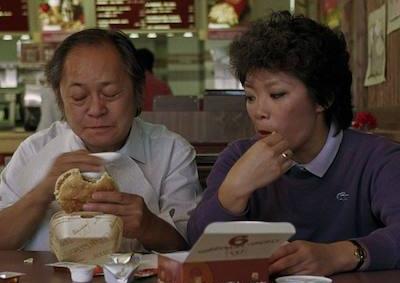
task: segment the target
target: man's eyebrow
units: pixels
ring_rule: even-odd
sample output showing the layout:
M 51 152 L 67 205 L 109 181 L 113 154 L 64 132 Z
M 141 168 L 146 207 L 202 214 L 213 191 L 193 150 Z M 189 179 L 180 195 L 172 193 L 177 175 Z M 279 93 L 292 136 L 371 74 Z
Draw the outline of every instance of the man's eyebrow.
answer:
M 72 87 L 76 86 L 81 87 L 83 86 L 83 84 L 79 82 L 70 82 L 68 85 L 68 87 Z

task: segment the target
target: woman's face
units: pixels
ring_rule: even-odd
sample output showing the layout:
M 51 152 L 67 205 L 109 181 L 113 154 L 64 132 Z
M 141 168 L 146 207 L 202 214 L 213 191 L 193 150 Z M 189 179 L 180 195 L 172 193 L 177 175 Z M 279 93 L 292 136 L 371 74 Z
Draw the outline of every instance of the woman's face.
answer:
M 275 132 L 279 133 L 288 141 L 290 148 L 294 153 L 293 159 L 301 163 L 306 163 L 311 161 L 321 150 L 325 142 L 328 130 L 324 120 L 324 109 L 312 100 L 305 85 L 300 80 L 293 76 L 283 72 L 272 72 L 264 69 L 260 69 L 250 72 L 247 76 L 244 86 L 247 100 L 246 104 L 248 113 L 255 127 L 257 134 L 261 136 L 265 136 Z
M 89 151 L 96 152 L 118 150 L 124 143 L 129 133 L 135 112 L 133 85 L 130 78 L 116 49 L 108 43 L 101 45 L 86 45 L 76 47 L 67 55 L 63 69 L 60 90 L 66 120 L 76 135 L 82 139 Z

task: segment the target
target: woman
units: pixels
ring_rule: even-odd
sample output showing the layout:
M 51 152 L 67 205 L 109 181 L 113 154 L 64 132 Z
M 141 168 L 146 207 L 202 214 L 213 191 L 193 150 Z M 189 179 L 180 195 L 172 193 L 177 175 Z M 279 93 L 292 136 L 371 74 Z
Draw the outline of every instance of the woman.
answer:
M 217 221 L 257 220 L 262 221 L 285 221 L 293 223 L 297 231 L 290 243 L 279 248 L 271 257 L 270 273 L 327 275 L 344 271 L 400 268 L 399 247 L 400 229 L 400 193 L 397 185 L 400 180 L 400 146 L 381 137 L 365 134 L 348 129 L 352 121 L 351 87 L 352 78 L 348 63 L 349 57 L 342 34 L 337 34 L 328 28 L 302 16 L 293 16 L 288 12 L 272 13 L 271 18 L 254 23 L 248 31 L 232 43 L 230 51 L 232 67 L 244 87 L 247 100 L 247 110 L 257 133 L 254 138 L 233 142 L 221 154 L 207 180 L 207 189 L 201 202 L 191 216 L 188 226 L 189 241 L 193 244 L 208 224 Z

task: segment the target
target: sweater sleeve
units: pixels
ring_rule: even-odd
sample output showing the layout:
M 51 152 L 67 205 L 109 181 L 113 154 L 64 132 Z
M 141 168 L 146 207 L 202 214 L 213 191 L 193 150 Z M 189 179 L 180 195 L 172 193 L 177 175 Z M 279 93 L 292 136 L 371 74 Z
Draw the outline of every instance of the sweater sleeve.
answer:
M 385 152 L 380 152 L 380 157 L 374 159 L 377 166 L 372 174 L 371 193 L 371 204 L 372 212 L 377 219 L 381 222 L 383 227 L 374 231 L 368 235 L 357 239 L 367 250 L 368 254 L 368 260 L 369 264 L 366 269 L 371 270 L 400 268 L 400 185 L 400 151 L 398 146 L 392 150 Z
M 207 179 L 207 187 L 204 193 L 202 200 L 195 210 L 192 213 L 188 223 L 187 230 L 188 241 L 191 246 L 196 242 L 208 224 L 215 222 L 221 222 L 245 220 L 245 213 L 241 215 L 234 215 L 232 214 L 222 207 L 218 199 L 217 193 L 220 186 L 231 168 L 240 157 L 241 155 L 239 148 L 235 144 L 231 144 L 221 153 L 213 167 Z

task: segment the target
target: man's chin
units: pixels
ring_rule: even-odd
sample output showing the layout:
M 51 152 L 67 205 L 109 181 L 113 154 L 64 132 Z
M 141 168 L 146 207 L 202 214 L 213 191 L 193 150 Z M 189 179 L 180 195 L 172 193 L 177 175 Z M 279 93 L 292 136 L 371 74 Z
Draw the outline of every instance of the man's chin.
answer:
M 83 137 L 83 141 L 89 151 L 94 152 L 103 152 L 119 150 L 117 149 L 115 135 L 96 135 L 94 138 L 93 136 L 84 138 Z
M 109 144 L 101 143 L 95 142 L 97 143 L 89 143 L 85 142 L 85 145 L 88 150 L 92 153 L 105 152 L 113 152 L 118 150 L 120 148 L 114 144 Z

